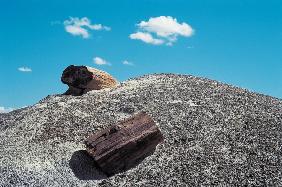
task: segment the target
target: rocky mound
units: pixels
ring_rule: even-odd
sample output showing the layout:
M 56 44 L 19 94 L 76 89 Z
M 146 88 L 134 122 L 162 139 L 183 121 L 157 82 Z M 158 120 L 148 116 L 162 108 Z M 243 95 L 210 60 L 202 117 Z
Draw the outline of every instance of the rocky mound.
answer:
M 0 171 L 1 177 L 0 186 L 124 186 L 164 186 L 237 185 L 282 186 L 282 169 L 282 149 L 282 101 L 277 99 L 206 79 L 190 76 L 166 74 L 144 76 L 121 83 L 118 87 L 91 91 L 81 96 L 56 95 L 47 97 L 34 106 L 14 111 L 7 114 L 0 114 Z M 144 111 L 151 115 L 164 135 L 165 142 L 158 146 L 154 154 L 144 160 L 135 168 L 108 178 L 95 167 L 95 163 L 85 154 L 83 142 L 88 135 L 111 125 L 140 111 Z

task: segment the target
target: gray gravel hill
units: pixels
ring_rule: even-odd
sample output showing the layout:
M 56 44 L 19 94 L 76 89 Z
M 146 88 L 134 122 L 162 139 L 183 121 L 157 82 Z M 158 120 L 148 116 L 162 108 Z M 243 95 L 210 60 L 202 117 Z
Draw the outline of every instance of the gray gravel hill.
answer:
M 213 185 L 230 186 L 282 186 L 282 101 L 272 97 L 250 92 L 250 91 L 202 78 L 185 75 L 163 74 L 155 74 L 129 80 L 120 84 L 117 88 L 93 91 L 81 96 L 73 96 L 57 95 L 49 96 L 33 106 L 21 109 L 5 114 L 0 114 L 0 186 L 147 186 L 209 186 Z M 158 146 L 154 154 L 146 159 L 138 166 L 123 173 L 107 178 L 99 170 L 95 169 L 95 163 L 85 154 L 83 142 L 88 135 L 126 118 L 140 111 L 146 111 L 156 122 L 165 138 L 164 143 Z

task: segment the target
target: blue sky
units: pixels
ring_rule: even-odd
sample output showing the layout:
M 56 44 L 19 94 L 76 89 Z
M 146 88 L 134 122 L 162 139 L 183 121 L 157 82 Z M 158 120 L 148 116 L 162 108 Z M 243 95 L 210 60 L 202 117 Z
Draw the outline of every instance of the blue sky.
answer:
M 60 76 L 65 67 L 71 64 L 92 66 L 107 71 L 121 81 L 144 74 L 165 72 L 189 74 L 208 78 L 231 84 L 275 97 L 282 98 L 282 4 L 280 0 L 259 1 L 251 0 L 172 0 L 145 0 L 141 1 L 123 0 L 118 1 L 100 0 L 79 0 L 74 1 L 60 0 L 31 0 L 27 1 L 15 0 L 0 0 L 0 79 L 1 83 L 0 102 L 0 110 L 20 107 L 33 104 L 48 95 L 64 92 L 68 88 L 60 82 Z M 88 23 L 80 28 L 74 27 L 75 19 L 81 22 L 82 18 L 87 18 Z M 100 62 L 111 63 L 102 65 L 95 64 L 95 58 Z M 68 33 L 66 29 L 67 25 L 72 26 Z M 157 24 L 166 24 L 160 29 Z M 124 60 L 133 64 L 123 64 Z M 140 32 L 139 35 L 131 35 Z M 152 37 L 148 39 L 148 34 Z

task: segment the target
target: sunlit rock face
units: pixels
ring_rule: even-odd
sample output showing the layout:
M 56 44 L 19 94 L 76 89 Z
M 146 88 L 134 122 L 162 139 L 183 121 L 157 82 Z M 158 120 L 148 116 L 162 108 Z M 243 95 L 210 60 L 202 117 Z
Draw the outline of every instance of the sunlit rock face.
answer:
M 77 66 L 71 65 L 66 68 L 63 72 L 61 79 L 63 83 L 68 85 L 69 87 L 65 94 L 68 95 L 75 95 L 73 96 L 81 95 L 88 92 L 92 90 L 98 90 L 106 88 L 112 88 L 116 87 L 118 83 L 114 77 L 113 77 L 109 74 L 103 71 L 93 68 L 85 66 Z

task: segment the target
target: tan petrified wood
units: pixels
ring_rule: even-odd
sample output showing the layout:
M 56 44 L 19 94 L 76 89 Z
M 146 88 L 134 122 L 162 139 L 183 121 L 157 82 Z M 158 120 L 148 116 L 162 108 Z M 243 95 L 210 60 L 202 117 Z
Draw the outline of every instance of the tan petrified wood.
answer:
M 61 79 L 61 81 L 69 86 L 69 88 L 65 94 L 70 95 L 81 95 L 88 92 L 92 90 L 98 90 L 106 88 L 111 88 L 116 87 L 118 83 L 116 79 L 109 74 L 105 72 L 91 67 L 83 66 L 77 66 L 71 65 L 66 68 L 63 73 Z

